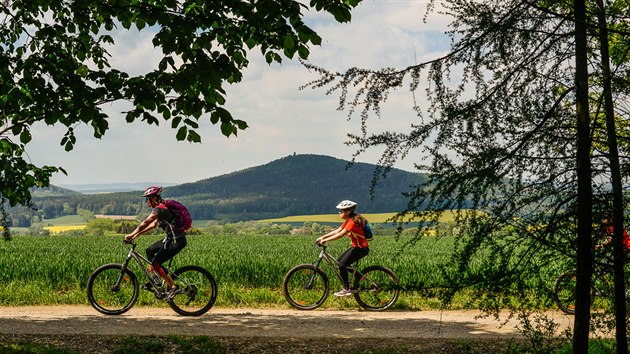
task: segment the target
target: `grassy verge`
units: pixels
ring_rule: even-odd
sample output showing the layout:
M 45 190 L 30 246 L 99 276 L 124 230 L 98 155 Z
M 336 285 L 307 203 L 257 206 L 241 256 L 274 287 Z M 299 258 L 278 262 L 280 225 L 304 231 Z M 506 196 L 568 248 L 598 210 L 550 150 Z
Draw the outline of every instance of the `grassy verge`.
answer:
M 104 352 L 116 354 L 175 353 L 206 353 L 210 354 L 227 353 L 331 353 L 354 353 L 387 354 L 424 352 L 431 353 L 458 353 L 463 354 L 492 353 L 515 354 L 541 352 L 529 344 L 518 340 L 449 339 L 417 340 L 401 339 L 389 341 L 362 339 L 282 338 L 241 338 L 237 337 L 227 338 L 215 338 L 203 336 L 32 336 L 14 337 L 0 336 L 0 353 L 67 354 Z M 615 344 L 613 340 L 591 340 L 589 344 L 589 353 L 598 354 L 607 354 L 615 351 Z M 571 353 L 571 345 L 565 342 L 544 353 L 560 354 Z

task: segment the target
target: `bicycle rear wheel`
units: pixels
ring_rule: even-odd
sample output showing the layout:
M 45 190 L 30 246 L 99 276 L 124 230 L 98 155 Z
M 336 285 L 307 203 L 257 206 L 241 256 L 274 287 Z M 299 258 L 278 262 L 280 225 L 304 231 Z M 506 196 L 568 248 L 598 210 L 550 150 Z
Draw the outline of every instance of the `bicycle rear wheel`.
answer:
M 354 297 L 361 307 L 367 310 L 380 311 L 387 309 L 394 305 L 398 299 L 400 291 L 399 280 L 395 273 L 391 270 L 382 266 L 372 266 L 365 269 L 361 272 L 362 276 L 354 278 Z
M 86 289 L 89 303 L 98 311 L 107 315 L 119 315 L 129 310 L 136 302 L 138 298 L 139 288 L 138 282 L 135 274 L 121 264 L 106 264 L 96 269 L 91 275 L 88 281 Z
M 576 276 L 574 271 L 570 271 L 561 274 L 556 278 L 553 289 L 554 300 L 561 311 L 572 316 L 575 312 L 576 292 Z
M 207 312 L 214 304 L 216 300 L 218 291 L 215 280 L 209 271 L 201 267 L 191 265 L 180 268 L 173 272 L 172 277 L 175 283 L 180 289 L 178 293 L 168 302 L 170 307 L 177 313 L 184 316 L 200 316 Z
M 285 298 L 289 303 L 293 307 L 300 310 L 311 310 L 321 306 L 327 297 L 329 291 L 328 280 L 326 274 L 314 266 L 309 264 L 303 264 L 292 268 L 285 276 L 283 283 L 283 293 Z

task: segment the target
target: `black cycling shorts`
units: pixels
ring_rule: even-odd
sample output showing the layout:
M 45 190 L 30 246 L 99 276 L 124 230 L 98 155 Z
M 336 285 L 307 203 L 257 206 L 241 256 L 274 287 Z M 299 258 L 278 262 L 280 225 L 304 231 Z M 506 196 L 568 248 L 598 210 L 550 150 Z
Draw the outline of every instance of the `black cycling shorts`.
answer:
M 147 258 L 153 263 L 157 263 L 161 265 L 172 258 L 182 250 L 187 244 L 186 237 L 181 237 L 174 239 L 169 239 L 161 240 L 157 241 L 151 245 L 146 249 Z

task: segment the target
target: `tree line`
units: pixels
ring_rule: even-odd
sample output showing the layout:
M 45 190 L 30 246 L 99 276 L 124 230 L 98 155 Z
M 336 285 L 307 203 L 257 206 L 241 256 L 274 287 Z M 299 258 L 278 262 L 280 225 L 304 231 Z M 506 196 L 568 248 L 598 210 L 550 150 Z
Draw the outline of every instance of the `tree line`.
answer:
M 402 210 L 406 202 L 403 192 L 411 186 L 423 180 L 424 175 L 392 169 L 388 178 L 377 185 L 374 198 L 369 194 L 374 165 L 362 163 L 352 164 L 348 161 L 320 155 L 291 155 L 266 164 L 227 175 L 165 188 L 163 198 L 179 200 L 186 205 L 194 219 L 203 220 L 240 221 L 282 217 L 286 216 L 328 213 L 334 212 L 334 207 L 341 199 L 351 199 L 359 203 L 360 212 L 365 213 L 392 212 Z M 86 210 L 95 214 L 139 216 L 147 215 L 150 211 L 145 204 L 140 191 L 96 194 L 81 194 L 53 186 L 33 191 L 32 207 L 16 206 L 9 211 L 12 227 L 26 227 L 44 220 L 69 215 L 76 215 L 79 210 Z

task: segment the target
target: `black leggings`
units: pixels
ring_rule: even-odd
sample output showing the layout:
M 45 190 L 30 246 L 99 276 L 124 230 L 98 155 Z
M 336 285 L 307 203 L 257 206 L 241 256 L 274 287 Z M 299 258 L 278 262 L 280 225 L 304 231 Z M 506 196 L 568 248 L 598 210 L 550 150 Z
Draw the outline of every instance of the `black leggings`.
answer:
M 353 263 L 368 255 L 369 251 L 369 248 L 357 248 L 351 247 L 344 252 L 338 259 L 340 273 L 342 280 L 342 284 L 345 289 L 350 289 L 348 277 L 349 270 L 346 268 Z
M 187 245 L 187 241 L 185 237 L 180 237 L 176 239 L 172 239 L 160 240 L 147 247 L 146 251 L 147 257 L 151 262 L 153 264 L 157 263 L 161 265 L 165 262 L 172 258 L 182 250 Z

